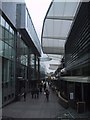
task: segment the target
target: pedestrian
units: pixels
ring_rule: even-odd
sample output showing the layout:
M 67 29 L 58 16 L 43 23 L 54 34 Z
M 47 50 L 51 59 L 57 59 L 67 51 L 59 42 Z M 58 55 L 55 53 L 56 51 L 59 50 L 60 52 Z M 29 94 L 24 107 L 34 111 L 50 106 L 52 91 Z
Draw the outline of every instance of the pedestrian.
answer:
M 44 92 L 46 88 L 46 81 L 44 84 Z
M 33 87 L 31 91 L 32 99 L 33 99 L 35 92 L 34 88 Z
M 24 95 L 24 101 L 26 101 L 26 93 L 25 91 L 23 97 Z
M 42 83 L 40 83 L 39 88 L 41 94 L 42 92 Z
M 36 98 L 39 98 L 39 88 L 37 86 L 36 91 L 36 96 L 37 94 Z
M 48 89 L 46 89 L 45 92 L 46 98 L 48 102 L 49 100 L 49 95 L 50 93 Z

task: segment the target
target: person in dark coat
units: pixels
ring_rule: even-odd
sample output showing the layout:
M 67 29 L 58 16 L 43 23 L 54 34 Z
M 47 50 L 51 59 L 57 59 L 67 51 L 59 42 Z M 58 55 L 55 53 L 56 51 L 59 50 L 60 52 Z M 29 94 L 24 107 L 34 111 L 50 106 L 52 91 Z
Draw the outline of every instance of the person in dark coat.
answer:
M 26 101 L 26 93 L 25 91 L 23 97 L 24 95 L 24 101 Z
M 39 88 L 41 94 L 42 92 L 42 83 L 40 83 Z
M 47 101 L 49 101 L 49 95 L 50 93 L 48 89 L 45 90 L 46 95 L 45 93 Z
M 44 84 L 44 92 L 46 88 L 46 81 Z
M 39 88 L 37 86 L 36 91 L 36 97 L 39 98 Z
M 34 97 L 35 91 L 33 87 L 31 91 L 32 99 Z

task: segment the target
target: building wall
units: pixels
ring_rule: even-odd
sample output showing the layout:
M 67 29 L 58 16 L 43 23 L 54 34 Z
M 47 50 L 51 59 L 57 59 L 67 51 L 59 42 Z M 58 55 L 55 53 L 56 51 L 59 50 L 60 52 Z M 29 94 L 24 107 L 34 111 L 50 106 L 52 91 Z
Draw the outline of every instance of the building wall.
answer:
M 73 77 L 71 76 L 77 76 L 77 78 L 74 82 L 74 79 L 72 78 L 72 82 L 74 90 L 71 87 L 68 92 L 68 96 L 71 93 L 75 94 L 74 95 L 74 99 L 72 100 L 71 101 L 69 97 L 69 103 L 73 108 L 73 105 L 76 109 L 77 105 L 77 102 L 84 101 L 86 105 L 86 109 L 90 109 L 90 97 L 88 97 L 88 96 L 90 92 L 90 87 L 89 89 L 90 84 L 89 80 L 90 72 L 90 19 L 89 15 L 90 11 L 90 3 L 88 2 L 83 2 L 81 5 L 79 10 L 75 18 L 73 25 L 66 42 L 65 47 L 65 65 L 67 73 L 67 75 Z M 80 82 L 79 80 L 79 76 L 80 76 L 83 78 L 85 75 L 86 77 L 85 81 L 83 83 L 82 78 Z M 69 84 L 71 83 L 69 81 L 68 83 L 68 88 L 70 88 Z
M 28 10 L 25 4 L 17 4 L 17 12 L 16 10 L 17 14 L 17 20 L 16 18 L 17 21 L 17 25 L 16 23 L 17 28 L 23 30 L 25 34 L 26 31 L 27 35 L 28 36 L 29 36 L 28 40 L 27 40 L 30 44 L 30 41 L 33 46 L 32 42 L 33 43 L 34 43 L 35 50 L 34 51 L 38 50 L 37 51 L 38 54 L 39 52 L 39 56 L 41 54 L 41 50 L 40 41 L 39 40 L 35 29 L 31 18 Z
M 0 55 L 0 96 L 1 98 L 2 94 L 2 57 Z M 2 99 L 0 98 L 0 104 L 0 108 L 2 108 Z M 0 115 L 1 113 L 3 111 L 0 111 Z M 1 48 L 1 44 L 0 43 L 0 48 Z M 0 50 L 1 52 L 1 49 Z
M 0 67 L 2 67 L 2 89 L 2 104 L 3 106 L 11 102 L 16 99 L 17 101 L 18 96 L 20 96 L 23 92 L 27 91 L 26 92 L 30 91 L 31 87 L 31 81 L 35 81 L 34 82 L 39 80 L 39 72 L 40 74 L 39 67 L 40 63 L 39 65 L 40 50 L 41 48 L 40 43 L 38 43 L 39 50 L 33 41 L 34 41 L 36 41 L 36 39 L 34 36 L 33 39 L 32 41 L 32 36 L 29 36 L 30 34 L 28 34 L 27 30 L 24 25 L 23 30 L 21 29 L 23 28 L 17 28 L 16 26 L 16 22 L 20 23 L 20 21 L 17 21 L 17 15 L 19 11 L 17 9 L 16 4 L 6 2 L 8 3 L 3 3 L 3 4 L 0 11 Z M 31 34 L 33 36 L 35 35 L 36 37 L 36 33 L 34 27 L 34 26 L 30 29 L 33 29 L 33 35 Z M 23 17 L 26 15 L 22 13 L 21 19 Z M 25 10 L 27 9 L 23 9 L 25 13 Z M 25 20 L 21 21 L 24 22 L 25 22 Z M 23 13 L 22 9 L 19 9 L 22 11 Z M 30 21 L 28 20 L 28 22 L 32 22 Z M 24 29 L 24 33 L 23 35 L 23 31 Z M 23 6 L 22 4 L 22 8 L 23 8 Z M 30 43 L 32 42 L 32 44 L 30 44 Z M 12 9 L 12 14 L 11 12 Z M 29 42 L 26 41 L 31 41 Z M 38 36 L 37 38 L 38 39 Z M 40 41 L 37 41 L 38 42 Z M 33 47 L 32 45 L 33 44 Z
M 5 18 L 0 15 L 1 22 L 0 23 L 0 29 L 1 33 L 0 38 L 0 46 L 2 46 L 2 48 L 0 47 L 1 48 L 0 51 L 0 56 L 2 59 L 2 88 L 3 92 L 2 97 L 3 95 L 2 100 L 3 104 L 6 103 L 10 102 L 12 98 L 13 100 L 15 96 L 15 77 L 14 72 L 15 68 L 14 63 L 15 65 L 15 32 L 14 27 L 13 29 L 10 23 L 9 25 L 9 23 Z
M 90 68 L 89 70 L 90 62 L 90 34 L 89 30 L 90 32 L 89 24 L 90 26 L 89 17 L 90 7 L 88 2 L 83 2 L 81 6 L 79 11 L 76 17 L 70 33 L 65 45 L 65 62 L 66 68 L 67 70 L 73 72 L 70 74 L 75 75 L 82 75 L 80 76 L 84 75 L 89 76 L 89 74 Z

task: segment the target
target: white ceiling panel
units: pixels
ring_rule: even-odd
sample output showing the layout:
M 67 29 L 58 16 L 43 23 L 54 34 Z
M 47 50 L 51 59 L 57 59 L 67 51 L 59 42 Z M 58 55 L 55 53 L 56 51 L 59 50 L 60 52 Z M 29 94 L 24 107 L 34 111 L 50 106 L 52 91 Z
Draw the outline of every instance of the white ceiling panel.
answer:
M 58 60 L 60 64 L 60 61 L 62 58 L 64 54 L 65 47 L 65 43 L 67 39 L 72 26 L 72 24 L 74 20 L 78 6 L 79 6 L 79 3 L 80 0 L 75 0 L 78 1 L 78 2 L 66 2 L 66 1 L 67 0 L 63 0 L 61 1 L 65 1 L 65 2 L 59 2 L 61 0 L 59 0 L 58 1 L 57 3 L 56 1 L 58 0 L 54 0 L 53 1 L 49 8 L 45 18 L 44 20 L 42 32 L 41 41 L 42 45 L 43 53 L 47 54 L 49 58 L 52 58 L 52 60 Z M 50 64 L 50 69 L 56 69 L 55 62 L 53 62 L 51 66 Z M 56 57 L 59 56 L 58 58 Z M 53 57 L 52 55 L 53 53 Z
M 54 54 L 58 54 L 62 53 L 60 51 L 64 52 L 65 40 L 66 42 L 69 33 L 71 29 L 72 24 L 77 10 L 79 3 L 80 2 L 55 2 L 55 0 L 54 0 L 47 13 L 43 24 L 43 29 L 41 38 L 42 42 L 42 46 L 43 50 L 44 53 L 48 53 L 48 54 L 52 52 Z

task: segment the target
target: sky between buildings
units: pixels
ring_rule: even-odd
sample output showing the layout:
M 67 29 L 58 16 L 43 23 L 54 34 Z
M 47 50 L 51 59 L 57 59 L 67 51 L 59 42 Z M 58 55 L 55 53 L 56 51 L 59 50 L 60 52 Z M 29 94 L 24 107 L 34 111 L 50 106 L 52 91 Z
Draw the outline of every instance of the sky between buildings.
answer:
M 30 14 L 32 20 L 35 28 L 40 41 L 41 43 L 41 35 L 42 31 L 43 21 L 45 17 L 47 11 L 52 0 L 25 0 L 26 4 Z M 49 72 L 54 72 L 54 70 L 50 70 L 49 67 L 49 63 L 50 65 L 51 61 L 46 61 L 48 62 L 42 62 L 44 63 L 46 67 L 46 71 Z M 43 54 L 42 56 L 47 57 L 47 56 Z M 53 64 L 53 61 L 52 62 Z
M 41 36 L 43 21 L 49 6 L 52 0 L 25 0 L 26 4 L 28 9 L 33 22 L 35 28 L 38 36 L 40 40 L 41 43 Z

